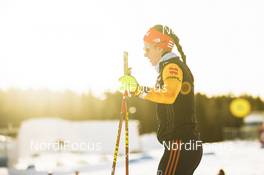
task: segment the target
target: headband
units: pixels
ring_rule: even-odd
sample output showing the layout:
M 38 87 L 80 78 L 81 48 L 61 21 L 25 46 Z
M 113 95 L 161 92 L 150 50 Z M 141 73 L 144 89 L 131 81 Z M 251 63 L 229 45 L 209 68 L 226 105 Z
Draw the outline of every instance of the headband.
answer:
M 160 32 L 153 28 L 152 28 L 145 34 L 144 39 L 144 41 L 148 43 L 154 44 L 158 44 L 158 48 L 159 47 L 166 50 L 171 51 L 174 45 L 173 39 L 169 36 Z

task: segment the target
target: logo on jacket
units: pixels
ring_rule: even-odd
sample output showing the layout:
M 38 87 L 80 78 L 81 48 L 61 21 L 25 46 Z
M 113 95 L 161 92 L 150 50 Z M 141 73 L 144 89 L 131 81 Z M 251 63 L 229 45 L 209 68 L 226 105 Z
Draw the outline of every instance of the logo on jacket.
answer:
M 184 96 L 185 95 L 189 94 L 191 92 L 192 88 L 191 84 L 189 82 L 185 81 L 182 83 L 181 92 Z

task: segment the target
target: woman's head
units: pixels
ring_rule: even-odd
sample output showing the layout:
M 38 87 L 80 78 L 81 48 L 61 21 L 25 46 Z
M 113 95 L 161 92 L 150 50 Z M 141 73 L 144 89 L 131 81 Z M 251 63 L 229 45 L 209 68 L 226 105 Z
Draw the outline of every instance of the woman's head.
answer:
M 185 62 L 186 57 L 179 42 L 179 39 L 169 27 L 161 25 L 156 25 L 152 27 L 151 27 L 144 37 L 144 49 L 145 51 L 144 56 L 148 58 L 150 61 L 152 65 L 157 65 L 159 61 L 164 53 L 169 52 L 171 52 L 175 44 L 178 50 L 178 51 L 181 55 L 182 60 Z

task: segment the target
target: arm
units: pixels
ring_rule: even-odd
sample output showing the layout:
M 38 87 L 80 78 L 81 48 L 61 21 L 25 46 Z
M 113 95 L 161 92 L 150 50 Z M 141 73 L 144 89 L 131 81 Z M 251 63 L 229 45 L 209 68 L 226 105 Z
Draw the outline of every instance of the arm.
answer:
M 180 92 L 182 83 L 183 75 L 183 73 L 181 69 L 178 65 L 174 63 L 170 63 L 163 68 L 162 72 L 162 76 L 164 83 L 164 87 L 159 89 L 155 88 L 150 88 L 147 93 L 144 93 L 140 95 L 142 98 L 156 103 L 170 104 L 174 103 L 177 97 Z

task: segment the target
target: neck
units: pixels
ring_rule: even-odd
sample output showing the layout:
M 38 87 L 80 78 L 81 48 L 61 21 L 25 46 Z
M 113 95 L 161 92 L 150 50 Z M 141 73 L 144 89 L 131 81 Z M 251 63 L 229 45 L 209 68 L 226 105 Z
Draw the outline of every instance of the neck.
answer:
M 156 71 L 159 72 L 159 64 L 163 61 L 165 61 L 171 58 L 176 57 L 178 56 L 174 53 L 170 52 L 167 52 L 163 54 L 159 61 L 155 66 Z
M 169 53 L 169 51 L 164 51 L 161 55 L 162 58 L 165 54 Z

